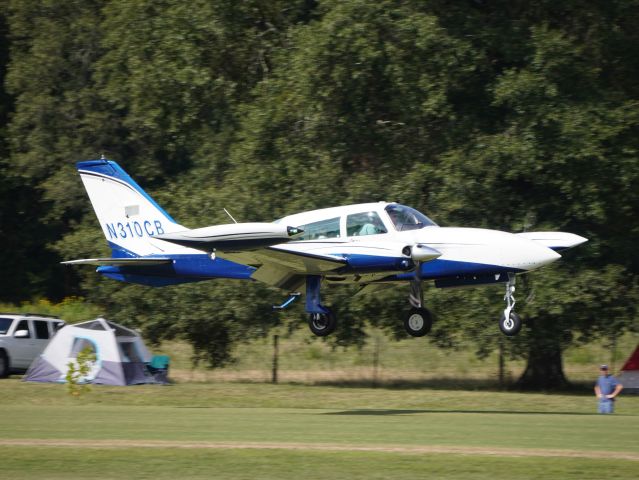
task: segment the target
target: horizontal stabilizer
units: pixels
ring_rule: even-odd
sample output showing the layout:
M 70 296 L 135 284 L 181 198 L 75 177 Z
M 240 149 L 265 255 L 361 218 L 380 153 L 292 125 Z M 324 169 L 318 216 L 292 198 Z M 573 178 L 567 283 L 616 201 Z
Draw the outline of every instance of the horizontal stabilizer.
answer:
M 105 258 L 83 259 L 61 262 L 62 264 L 71 265 L 81 265 L 112 266 L 144 266 L 168 264 L 173 262 L 172 258 L 149 257 L 135 257 L 133 258 Z

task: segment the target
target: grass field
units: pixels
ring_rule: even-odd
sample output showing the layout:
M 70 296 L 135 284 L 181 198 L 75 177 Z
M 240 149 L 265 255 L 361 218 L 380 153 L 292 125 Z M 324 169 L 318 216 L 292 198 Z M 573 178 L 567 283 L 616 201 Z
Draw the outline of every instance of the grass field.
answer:
M 368 388 L 228 383 L 181 383 L 170 386 L 96 387 L 80 399 L 69 397 L 63 385 L 23 383 L 16 377 L 0 382 L 2 479 L 214 478 L 243 479 L 263 478 L 348 479 L 470 478 L 541 479 L 637 478 L 639 463 L 639 397 L 622 396 L 614 416 L 595 415 L 595 397 L 588 395 L 554 395 L 416 388 Z

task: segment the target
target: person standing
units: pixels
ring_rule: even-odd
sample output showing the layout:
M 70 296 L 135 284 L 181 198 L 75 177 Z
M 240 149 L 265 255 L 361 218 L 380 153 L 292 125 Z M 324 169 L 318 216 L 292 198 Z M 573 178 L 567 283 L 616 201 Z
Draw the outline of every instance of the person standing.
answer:
M 600 375 L 597 380 L 594 389 L 596 395 L 599 400 L 598 409 L 598 413 L 603 414 L 609 414 L 614 412 L 614 405 L 615 397 L 620 393 L 624 386 L 613 376 L 609 374 L 608 367 L 607 365 L 600 365 Z

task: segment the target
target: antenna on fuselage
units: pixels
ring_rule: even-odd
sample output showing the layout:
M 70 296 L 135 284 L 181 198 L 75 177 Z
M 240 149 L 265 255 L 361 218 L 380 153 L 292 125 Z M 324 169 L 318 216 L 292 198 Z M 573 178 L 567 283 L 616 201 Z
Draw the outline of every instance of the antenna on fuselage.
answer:
M 228 215 L 233 222 L 237 224 L 238 223 L 232 215 L 228 212 L 226 208 L 223 208 L 224 212 Z

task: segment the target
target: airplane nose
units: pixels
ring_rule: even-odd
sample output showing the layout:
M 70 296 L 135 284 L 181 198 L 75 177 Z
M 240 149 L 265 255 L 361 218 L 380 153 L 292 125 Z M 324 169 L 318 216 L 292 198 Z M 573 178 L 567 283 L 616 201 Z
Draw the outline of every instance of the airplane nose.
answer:
M 551 263 L 562 257 L 558 253 L 551 249 L 534 241 L 517 237 L 513 246 L 515 248 L 513 254 L 513 266 L 526 271 L 535 270 Z
M 538 268 L 544 266 L 553 262 L 561 258 L 561 255 L 551 249 L 546 247 L 540 246 L 538 252 L 535 252 L 535 267 L 533 268 Z

